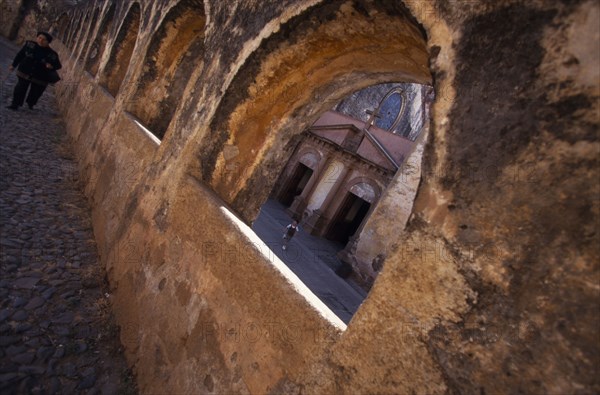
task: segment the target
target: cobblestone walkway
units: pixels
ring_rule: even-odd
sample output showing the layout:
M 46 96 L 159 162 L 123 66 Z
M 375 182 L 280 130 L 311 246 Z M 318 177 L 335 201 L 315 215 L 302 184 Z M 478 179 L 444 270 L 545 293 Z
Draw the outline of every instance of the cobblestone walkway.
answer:
M 118 330 L 112 318 L 103 269 L 99 265 L 87 201 L 81 192 L 75 164 L 72 158 L 60 117 L 57 112 L 52 88 L 48 89 L 35 110 L 21 109 L 14 111 L 5 108 L 10 99 L 16 78 L 13 73 L 1 86 L 2 104 L 0 108 L 0 394 L 72 394 L 128 394 L 136 392 L 134 382 L 126 366 L 118 340 Z M 3 80 L 9 63 L 19 48 L 0 38 L 0 66 Z

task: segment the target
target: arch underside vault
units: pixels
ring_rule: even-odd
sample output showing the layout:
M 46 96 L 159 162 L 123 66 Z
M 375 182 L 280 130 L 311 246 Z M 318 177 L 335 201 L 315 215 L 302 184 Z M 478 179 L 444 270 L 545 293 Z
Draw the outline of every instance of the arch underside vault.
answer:
M 130 7 L 120 26 L 107 63 L 104 67 L 104 70 L 100 80 L 101 85 L 105 86 L 114 98 L 118 94 L 130 64 L 131 59 L 139 32 L 141 11 L 139 3 L 134 2 Z
M 292 137 L 309 127 L 320 115 L 350 93 L 371 85 L 386 82 L 415 82 L 425 84 L 431 84 L 426 45 L 422 32 L 410 21 L 401 5 L 384 10 L 377 10 L 378 2 L 374 2 L 368 14 L 354 7 L 353 2 L 337 2 L 320 6 L 290 22 L 265 42 L 246 62 L 232 83 L 232 90 L 225 95 L 210 128 L 212 133 L 203 139 L 198 154 L 200 160 L 198 164 L 203 179 L 245 218 L 251 222 L 275 180 L 292 148 L 288 143 Z M 232 172 L 223 148 L 233 146 L 240 152 L 235 158 L 237 170 Z M 246 92 L 240 97 L 240 90 Z
M 136 82 L 136 88 L 129 101 L 127 110 L 140 119 L 158 138 L 162 139 L 166 131 L 185 90 L 190 75 L 197 69 L 201 69 L 204 55 L 204 44 L 205 16 L 202 1 L 183 0 L 170 9 L 153 36 L 145 56 L 143 73 Z

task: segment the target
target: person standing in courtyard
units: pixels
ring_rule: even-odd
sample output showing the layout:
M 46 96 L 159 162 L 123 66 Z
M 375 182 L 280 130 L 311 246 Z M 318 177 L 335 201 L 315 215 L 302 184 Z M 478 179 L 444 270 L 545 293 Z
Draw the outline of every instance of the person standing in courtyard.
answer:
M 286 250 L 288 244 L 299 229 L 298 221 L 294 220 L 285 228 L 285 232 L 283 236 L 283 240 L 282 250 Z
M 57 72 L 62 66 L 57 53 L 49 47 L 52 37 L 48 32 L 38 32 L 37 36 L 35 41 L 26 41 L 22 49 L 18 52 L 8 70 L 12 71 L 17 67 L 17 73 L 18 81 L 15 86 L 11 105 L 6 107 L 15 111 L 26 102 L 31 110 L 34 107 L 45 90 L 48 84 L 57 82 L 59 79 Z

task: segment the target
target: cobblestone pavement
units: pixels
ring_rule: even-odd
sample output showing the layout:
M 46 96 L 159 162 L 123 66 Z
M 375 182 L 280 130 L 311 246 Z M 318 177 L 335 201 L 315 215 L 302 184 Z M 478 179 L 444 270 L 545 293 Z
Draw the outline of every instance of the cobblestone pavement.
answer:
M 4 108 L 10 101 L 16 77 L 13 72 L 1 86 L 2 105 L 0 109 L 0 393 L 91 394 L 136 393 L 134 381 L 126 366 L 118 340 L 118 328 L 112 319 L 104 272 L 99 264 L 87 202 L 81 190 L 76 168 L 56 106 L 52 88 L 48 89 L 34 110 L 24 108 L 14 111 Z M 0 39 L 0 78 L 4 79 L 8 65 L 18 48 L 4 39 Z

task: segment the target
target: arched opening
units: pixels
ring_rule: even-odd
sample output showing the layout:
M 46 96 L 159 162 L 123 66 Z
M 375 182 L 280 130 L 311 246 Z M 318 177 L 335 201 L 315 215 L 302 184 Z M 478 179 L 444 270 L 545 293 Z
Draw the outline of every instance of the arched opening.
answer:
M 352 2 L 338 2 L 333 4 L 321 5 L 310 16 L 291 21 L 259 49 L 232 83 L 238 91 L 226 94 L 209 129 L 213 132 L 203 140 L 200 145 L 198 167 L 202 180 L 210 185 L 249 222 L 255 218 L 261 203 L 269 192 L 279 173 L 294 146 L 290 142 L 294 136 L 311 126 L 319 116 L 349 94 L 371 85 L 391 81 L 411 82 L 429 84 L 431 80 L 428 64 L 428 56 L 422 31 L 414 23 L 401 4 L 390 6 L 375 2 L 368 6 L 375 9 L 371 14 L 366 14 Z M 234 147 L 240 153 L 230 160 L 226 152 Z M 230 162 L 240 163 L 235 170 Z
M 136 90 L 126 109 L 142 121 L 158 138 L 162 139 L 175 112 L 190 75 L 194 69 L 202 67 L 202 58 L 204 51 L 204 33 L 205 19 L 203 2 L 196 0 L 182 0 L 168 12 L 152 40 L 146 56 L 144 71 L 138 82 Z
M 113 2 L 103 18 L 99 29 L 92 43 L 88 52 L 85 66 L 86 70 L 94 76 L 97 75 L 101 59 L 104 53 L 109 34 L 109 29 L 112 24 L 115 12 L 115 5 Z
M 63 39 L 63 42 L 66 47 L 69 48 L 69 40 L 75 23 L 76 17 L 73 12 L 68 14 L 69 18 L 68 25 L 65 32 Z
M 401 83 L 388 83 L 375 85 L 353 93 L 322 114 L 314 124 L 295 138 L 296 146 L 278 178 L 253 227 L 261 239 L 318 295 L 325 296 L 323 301 L 346 322 L 365 298 L 397 236 L 403 232 L 414 202 L 419 176 L 410 175 L 413 170 L 408 164 L 420 166 L 421 156 L 416 139 L 425 130 L 431 87 L 419 84 Z M 277 247 L 284 242 L 280 240 L 283 227 L 293 220 L 298 221 L 302 230 L 294 243 L 287 243 L 285 252 L 278 253 Z M 314 277 L 331 279 L 327 283 L 341 282 L 333 292 L 326 292 L 322 283 Z M 304 260 L 303 266 L 293 267 L 297 260 Z M 400 201 L 396 200 L 398 193 L 405 198 Z M 312 257 L 309 251 L 320 251 Z M 311 272 L 307 274 L 307 267 L 312 267 Z M 394 203 L 393 211 L 388 208 Z
M 92 27 L 90 23 L 91 11 L 88 10 L 85 15 L 76 36 L 73 47 L 73 52 L 78 57 L 82 50 L 84 50 L 86 38 L 89 31 Z
M 301 195 L 304 191 L 314 172 L 313 168 L 309 167 L 303 163 L 301 158 L 299 163 L 296 166 L 292 176 L 286 180 L 283 190 L 278 195 L 278 199 L 284 206 L 289 207 L 293 204 L 295 197 Z
M 366 216 L 372 204 L 352 193 L 347 193 L 336 215 L 331 224 L 326 237 L 331 240 L 336 241 L 342 244 L 346 244 L 355 233 Z
M 69 48 L 74 52 L 77 46 L 77 36 L 78 38 L 81 31 L 81 24 L 83 20 L 83 14 L 80 14 L 77 19 L 77 23 L 74 28 L 71 32 L 69 39 Z
M 64 13 L 60 15 L 60 16 L 57 20 L 55 26 L 55 36 L 64 43 L 69 24 L 70 19 L 67 13 Z
M 413 154 L 416 143 L 407 136 L 416 137 L 423 129 L 422 114 L 409 108 L 410 94 L 417 96 L 421 111 L 431 84 L 425 35 L 402 5 L 376 1 L 367 2 L 337 1 L 314 7 L 305 14 L 292 20 L 262 45 L 239 71 L 232 83 L 236 90 L 227 92 L 199 148 L 197 168 L 190 170 L 214 189 L 246 222 L 253 222 L 258 236 L 265 230 L 273 235 L 272 249 L 280 258 L 286 253 L 294 263 L 282 258 L 310 286 L 301 273 L 305 268 L 298 262 L 324 261 L 335 278 L 339 259 L 346 258 L 337 280 L 362 266 L 369 267 L 363 276 L 370 277 L 387 251 L 374 255 L 368 248 L 361 261 L 353 250 L 368 242 L 360 237 L 386 194 L 388 185 L 400 183 L 397 169 Z M 297 239 L 312 237 L 337 243 L 337 248 L 321 250 L 316 247 L 294 252 L 291 248 L 280 254 L 283 229 L 293 219 L 300 221 L 302 230 Z M 327 291 L 312 290 L 318 296 L 347 322 L 365 297 L 369 284 L 347 283 L 360 295 L 349 305 Z M 265 201 L 277 212 L 271 225 L 260 222 L 261 207 Z M 377 142 L 384 145 L 396 139 L 404 141 L 399 148 L 382 149 Z M 403 229 L 404 225 L 392 224 L 394 216 L 379 214 L 376 218 L 389 218 L 385 224 Z M 390 248 L 396 238 L 388 234 L 384 247 Z M 349 116 L 353 103 L 363 113 Z M 352 98 L 353 94 L 362 100 L 362 107 Z M 368 106 L 364 106 L 369 96 L 372 100 Z M 312 150 L 317 151 L 314 155 L 305 155 Z
M 74 50 L 74 48 L 76 44 L 76 38 L 78 35 L 81 29 L 81 25 L 83 17 L 83 15 L 79 14 L 76 18 L 75 20 L 77 21 L 72 27 L 68 37 L 67 46 L 69 49 Z
M 85 59 L 85 55 L 90 50 L 89 45 L 94 33 L 98 19 L 100 8 L 95 8 L 93 15 L 90 22 L 87 26 L 85 33 L 82 37 L 81 48 L 80 46 L 78 58 L 82 58 Z
M 100 82 L 115 98 L 118 93 L 126 73 L 127 72 L 138 34 L 140 22 L 140 5 L 137 3 L 133 3 L 126 15 L 119 30 L 112 48 L 110 57 L 104 69 L 104 76 Z

